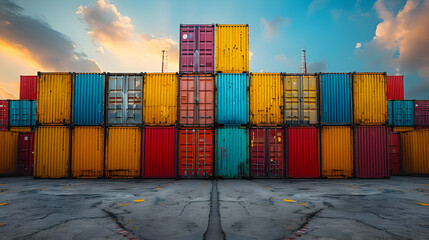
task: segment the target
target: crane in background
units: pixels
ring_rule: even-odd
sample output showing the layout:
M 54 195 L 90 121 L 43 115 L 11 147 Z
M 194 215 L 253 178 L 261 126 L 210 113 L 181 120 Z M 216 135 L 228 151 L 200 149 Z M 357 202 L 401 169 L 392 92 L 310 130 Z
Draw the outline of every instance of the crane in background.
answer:
M 307 72 L 306 56 L 306 51 L 305 49 L 301 49 L 301 69 L 302 73 L 306 74 Z
M 168 51 L 165 49 L 163 49 L 162 52 L 162 67 L 161 72 L 163 73 L 168 71 Z

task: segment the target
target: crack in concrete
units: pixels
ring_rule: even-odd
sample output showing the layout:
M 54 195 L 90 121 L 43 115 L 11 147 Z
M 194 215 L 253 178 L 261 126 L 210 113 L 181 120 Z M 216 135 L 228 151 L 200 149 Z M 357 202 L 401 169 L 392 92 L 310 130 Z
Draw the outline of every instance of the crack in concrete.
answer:
M 105 209 L 100 209 L 104 212 L 114 221 L 117 226 L 116 227 L 118 231 L 118 233 L 125 237 L 130 238 L 137 240 L 141 240 L 142 239 L 137 237 L 121 223 L 116 215 L 116 214 L 113 213 Z
M 212 180 L 212 189 L 210 194 L 211 196 L 210 208 L 209 219 L 207 229 L 203 236 L 203 240 L 210 240 L 214 239 L 216 240 L 221 239 L 225 240 L 226 239 L 225 234 L 222 228 L 222 226 L 219 208 L 219 196 L 217 184 L 217 180 Z
M 306 216 L 305 221 L 288 236 L 283 239 L 293 239 L 297 237 L 299 237 L 306 233 L 306 232 L 308 229 L 308 224 L 324 209 L 319 209 L 319 210 L 312 212 Z
M 186 207 L 190 205 L 192 202 L 188 202 L 188 203 L 184 205 L 179 215 L 180 217 L 182 215 Z

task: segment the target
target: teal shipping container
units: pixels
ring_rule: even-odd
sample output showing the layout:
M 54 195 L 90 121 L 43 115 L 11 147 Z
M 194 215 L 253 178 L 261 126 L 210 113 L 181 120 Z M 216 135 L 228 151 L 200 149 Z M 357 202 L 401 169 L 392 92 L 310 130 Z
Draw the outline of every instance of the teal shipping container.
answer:
M 347 73 L 324 73 L 320 75 L 321 103 L 321 121 L 323 125 L 348 125 L 352 124 L 352 101 L 351 78 L 351 74 Z
M 413 126 L 414 124 L 414 101 L 410 100 L 392 100 L 388 101 L 388 122 L 390 126 Z
M 227 74 L 219 73 L 216 77 L 216 82 L 217 92 L 216 96 L 217 110 L 217 123 L 220 124 L 230 125 L 234 125 L 249 124 L 249 94 L 248 90 L 249 84 L 249 79 L 248 74 Z
M 34 126 L 36 125 L 37 108 L 37 101 L 31 101 L 31 125 Z
M 101 73 L 76 73 L 74 78 L 73 85 L 73 120 L 75 125 L 85 125 L 89 126 L 94 125 L 101 125 L 103 122 L 104 97 L 105 83 L 105 75 Z
M 31 126 L 33 121 L 32 122 L 34 113 L 32 116 L 32 105 L 34 105 L 34 101 L 26 100 L 11 100 L 9 103 L 9 122 L 10 126 Z
M 249 176 L 249 169 L 248 146 L 248 130 L 244 128 L 236 127 L 225 127 L 216 129 L 216 174 L 218 177 L 229 178 L 240 178 Z

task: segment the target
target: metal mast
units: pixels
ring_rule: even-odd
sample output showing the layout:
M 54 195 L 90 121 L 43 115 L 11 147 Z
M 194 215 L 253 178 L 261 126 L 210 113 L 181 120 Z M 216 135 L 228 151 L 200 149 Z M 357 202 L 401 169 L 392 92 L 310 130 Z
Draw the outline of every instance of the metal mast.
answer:
M 306 51 L 305 49 L 301 49 L 301 69 L 302 73 L 305 73 L 306 75 L 307 71 L 306 58 Z
M 168 51 L 165 49 L 163 49 L 162 52 L 162 67 L 161 72 L 163 73 L 168 71 Z

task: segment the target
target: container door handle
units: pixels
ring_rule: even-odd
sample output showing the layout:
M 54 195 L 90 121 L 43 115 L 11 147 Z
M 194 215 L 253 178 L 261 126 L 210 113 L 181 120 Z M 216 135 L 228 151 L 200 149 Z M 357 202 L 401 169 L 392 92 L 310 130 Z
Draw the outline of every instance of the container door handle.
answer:
M 221 147 L 221 170 L 223 167 L 223 147 Z

